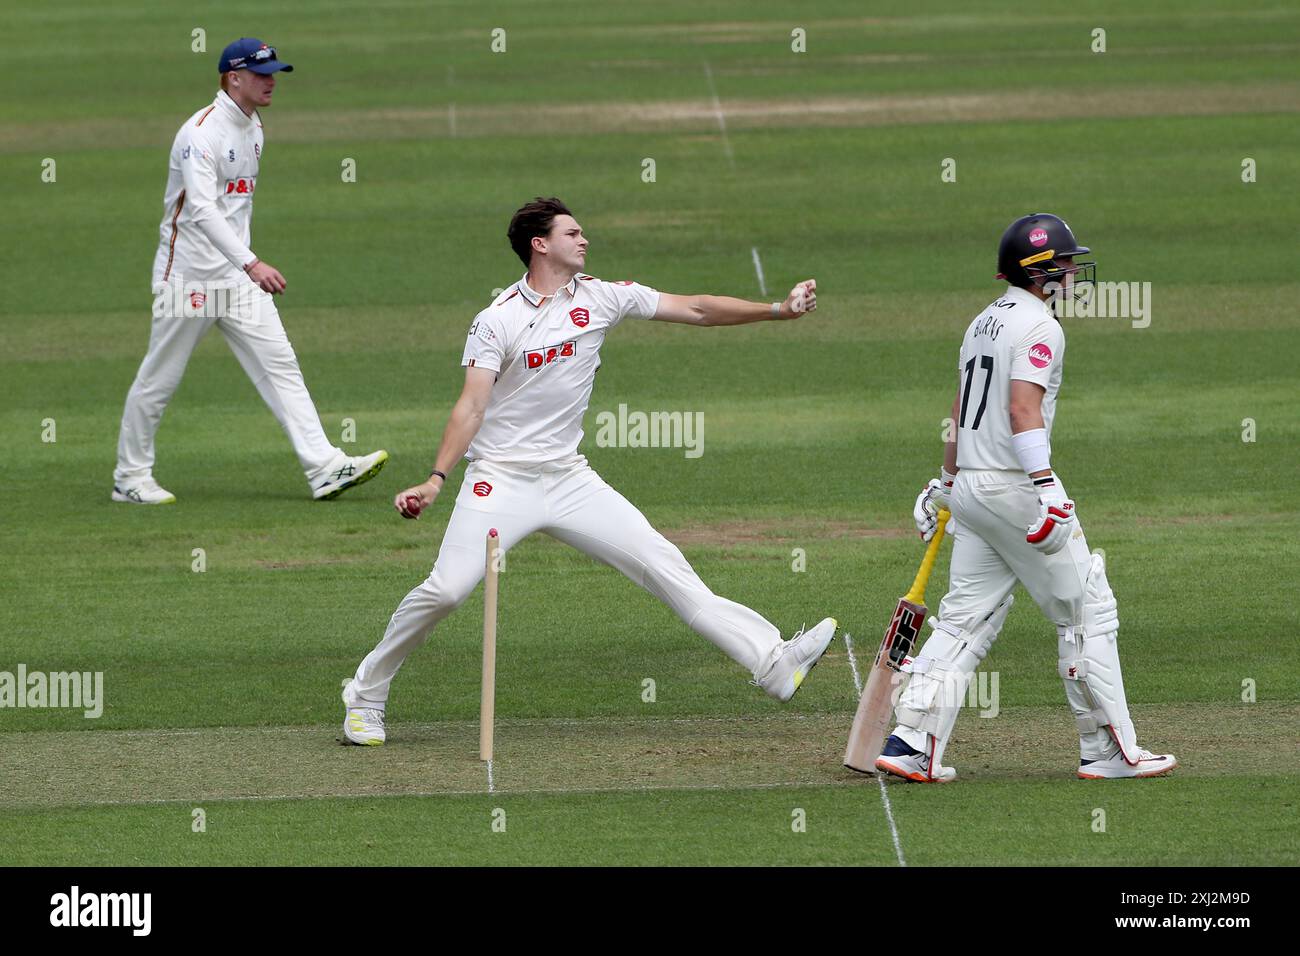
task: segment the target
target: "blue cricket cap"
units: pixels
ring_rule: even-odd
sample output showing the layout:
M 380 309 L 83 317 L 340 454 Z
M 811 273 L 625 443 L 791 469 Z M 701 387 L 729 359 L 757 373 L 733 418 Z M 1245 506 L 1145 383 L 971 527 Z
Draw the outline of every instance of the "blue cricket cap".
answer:
M 269 74 L 281 71 L 291 72 L 294 67 L 277 59 L 277 50 L 256 38 L 242 38 L 231 43 L 223 50 L 218 66 L 219 74 L 234 70 L 246 69 L 259 74 Z

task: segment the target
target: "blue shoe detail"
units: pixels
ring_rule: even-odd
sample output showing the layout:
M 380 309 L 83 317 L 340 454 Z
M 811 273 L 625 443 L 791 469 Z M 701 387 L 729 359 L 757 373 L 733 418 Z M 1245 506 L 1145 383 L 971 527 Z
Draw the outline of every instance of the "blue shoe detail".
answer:
M 881 756 L 911 756 L 924 757 L 922 752 L 913 748 L 900 738 L 892 734 L 887 740 L 886 744 Z

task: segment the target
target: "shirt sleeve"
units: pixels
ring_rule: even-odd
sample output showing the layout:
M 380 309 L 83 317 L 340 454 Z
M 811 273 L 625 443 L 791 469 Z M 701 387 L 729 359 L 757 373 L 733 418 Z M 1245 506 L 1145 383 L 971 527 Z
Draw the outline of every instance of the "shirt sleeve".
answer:
M 1047 388 L 1053 371 L 1063 359 L 1064 335 L 1060 325 L 1056 320 L 1045 318 L 1032 326 L 1017 343 L 1013 351 L 1010 379 L 1028 381 Z
M 500 372 L 504 363 L 506 350 L 503 333 L 498 323 L 494 321 L 485 313 L 480 313 L 470 327 L 462 360 L 462 367 L 480 367 L 496 372 Z
M 180 162 L 185 190 L 185 204 L 189 211 L 189 217 L 201 232 L 224 257 L 240 270 L 256 256 L 240 239 L 222 214 L 217 201 L 220 178 L 216 150 L 199 131 L 194 131 L 183 142 Z
M 642 319 L 652 319 L 658 310 L 660 293 L 654 289 L 629 280 L 616 282 L 601 282 L 601 293 L 609 300 L 609 305 L 615 316 L 611 326 L 616 324 L 625 318 Z

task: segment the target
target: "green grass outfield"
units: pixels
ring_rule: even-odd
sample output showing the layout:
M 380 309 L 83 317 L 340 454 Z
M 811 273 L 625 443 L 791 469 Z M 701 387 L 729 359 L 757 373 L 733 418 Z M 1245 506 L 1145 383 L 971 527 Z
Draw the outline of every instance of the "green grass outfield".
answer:
M 1300 465 L 1300 322 L 1293 265 L 1300 178 L 1300 10 L 1219 2 L 1100 3 L 1083 12 L 1017 14 L 996 3 L 942 2 L 908 17 L 886 4 L 673 3 L 639 4 L 267 4 L 179 14 L 163 3 L 4 5 L 4 19 L 24 38 L 0 78 L 0 182 L 8 236 L 0 366 L 4 486 L 0 671 L 103 671 L 107 704 L 96 721 L 69 710 L 0 708 L 0 864 L 385 863 L 1299 864 L 1295 573 L 1300 525 L 1290 481 Z M 338 686 L 378 638 L 399 598 L 428 572 L 452 499 L 411 523 L 394 515 L 391 494 L 423 478 L 462 378 L 458 360 L 471 316 L 522 271 L 503 240 L 510 212 L 534 193 L 562 195 L 591 235 L 590 271 L 672 290 L 760 297 L 751 250 L 761 255 L 770 300 L 811 274 L 819 281 L 819 311 L 797 322 L 717 331 L 628 322 L 609 337 L 586 426 L 607 408 L 703 412 L 705 450 L 583 448 L 595 467 L 675 540 L 713 590 L 757 608 L 785 631 L 836 615 L 861 669 L 921 555 L 909 515 L 915 491 L 937 469 L 961 331 L 992 296 L 996 236 L 1014 216 L 1043 207 L 1063 214 L 1097 255 L 1101 279 L 1153 282 L 1151 327 L 1113 318 L 1067 321 L 1068 353 L 1053 453 L 1119 597 L 1127 688 L 1142 744 L 1177 753 L 1183 766 L 1169 779 L 1092 784 L 1073 779 L 1077 743 L 1057 673 L 1054 631 L 1022 595 L 986 665 L 998 675 L 998 716 L 961 715 L 948 755 L 960 778 L 955 787 L 882 786 L 838 766 L 856 695 L 848 642 L 838 641 L 790 706 L 768 701 L 736 666 L 619 574 L 538 535 L 514 549 L 502 582 L 494 791 L 476 754 L 481 602 L 475 595 L 410 659 L 393 686 L 388 747 L 342 748 Z M 378 479 L 332 503 L 312 504 L 282 432 L 215 331 L 197 351 L 159 432 L 157 478 L 180 498 L 175 508 L 133 509 L 108 502 L 120 406 L 147 343 L 151 265 L 169 142 L 180 122 L 212 96 L 219 47 L 248 32 L 272 41 L 293 64 L 268 112 L 253 247 L 289 277 L 281 313 L 330 436 L 354 419 L 358 452 L 385 446 L 394 458 Z M 190 53 L 190 30 L 207 29 L 207 54 Z M 507 30 L 507 52 L 489 51 L 492 28 Z M 807 53 L 790 52 L 792 29 L 807 30 Z M 1093 28 L 1107 29 L 1107 52 L 1091 53 Z M 957 160 L 957 182 L 940 181 L 943 159 Z M 1242 183 L 1243 159 L 1256 160 L 1258 182 Z

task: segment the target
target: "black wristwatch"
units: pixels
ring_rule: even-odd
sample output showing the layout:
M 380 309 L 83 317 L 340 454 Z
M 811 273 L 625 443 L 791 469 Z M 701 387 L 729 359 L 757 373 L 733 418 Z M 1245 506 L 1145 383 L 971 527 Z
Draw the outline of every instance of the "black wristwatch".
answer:
M 431 472 L 429 476 L 430 479 L 435 476 L 437 476 L 442 479 L 444 483 L 447 479 L 446 474 L 439 470 L 435 468 Z

